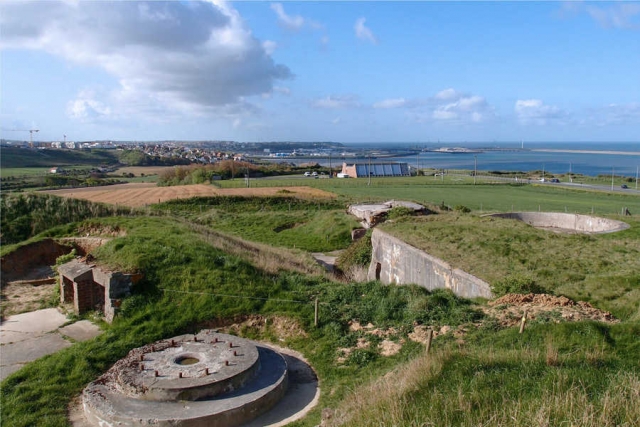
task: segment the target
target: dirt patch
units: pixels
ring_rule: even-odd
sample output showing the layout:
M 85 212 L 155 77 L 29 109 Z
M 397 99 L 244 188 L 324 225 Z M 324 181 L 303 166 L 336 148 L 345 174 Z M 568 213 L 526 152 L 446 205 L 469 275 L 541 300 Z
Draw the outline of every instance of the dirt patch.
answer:
M 592 320 L 610 323 L 618 322 L 610 312 L 602 311 L 583 301 L 576 302 L 566 297 L 543 294 L 509 294 L 491 302 L 483 310 L 487 315 L 496 319 L 503 326 L 514 326 L 520 322 L 526 309 L 528 320 L 550 321 L 554 322 Z
M 404 343 L 404 339 L 399 342 L 395 342 L 390 340 L 383 340 L 379 345 L 379 352 L 382 356 L 389 357 L 394 355 L 398 353 L 401 349 Z
M 307 338 L 308 334 L 300 325 L 296 320 L 281 316 L 273 316 L 251 315 L 249 316 L 242 316 L 229 319 L 219 319 L 203 322 L 197 325 L 196 329 L 217 329 L 222 333 L 243 336 L 261 334 L 269 332 L 275 336 L 281 342 L 294 338 Z
M 210 185 L 202 184 L 181 186 L 159 187 L 152 183 L 129 183 L 100 187 L 91 187 L 44 191 L 46 193 L 64 197 L 83 199 L 94 202 L 105 203 L 134 207 L 139 207 L 175 199 L 189 198 L 199 196 L 203 197 L 222 196 L 282 196 L 281 190 L 287 189 L 287 195 L 294 195 L 301 198 L 319 198 L 323 199 L 337 197 L 333 193 L 309 187 L 286 187 L 220 189 Z
M 50 307 L 56 303 L 57 290 L 58 286 L 56 280 L 52 277 L 47 277 L 40 279 L 34 279 L 33 281 L 25 280 L 9 282 L 2 288 L 0 305 L 2 310 L 2 316 L 7 317 L 13 315 L 37 310 Z M 48 269 L 48 273 L 43 276 L 53 276 L 53 272 L 49 266 L 38 270 L 42 272 Z M 48 282 L 42 283 L 46 278 Z

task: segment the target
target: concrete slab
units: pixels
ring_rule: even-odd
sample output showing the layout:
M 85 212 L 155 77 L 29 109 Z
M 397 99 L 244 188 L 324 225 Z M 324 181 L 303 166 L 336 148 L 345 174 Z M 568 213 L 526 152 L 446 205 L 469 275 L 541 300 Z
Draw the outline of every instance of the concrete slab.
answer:
M 27 363 L 70 346 L 73 343 L 65 339 L 63 335 L 78 341 L 83 341 L 99 335 L 102 331 L 96 326 L 85 320 L 60 329 L 57 329 L 69 320 L 55 308 L 51 308 L 12 316 L 8 317 L 0 326 L 0 382 Z
M 87 320 L 83 320 L 72 324 L 59 329 L 59 331 L 62 335 L 70 338 L 76 341 L 85 341 L 93 338 L 101 334 L 102 330 L 96 325 Z
M 22 341 L 11 344 L 2 345 L 0 349 L 1 358 L 0 359 L 0 381 L 4 380 L 7 376 L 19 369 L 25 364 L 44 356 L 68 347 L 72 345 L 69 341 L 65 340 L 59 333 L 53 332 L 36 338 Z
M 0 325 L 0 334 L 7 332 L 23 332 L 43 334 L 55 330 L 68 321 L 66 317 L 55 308 L 51 308 L 10 316 Z

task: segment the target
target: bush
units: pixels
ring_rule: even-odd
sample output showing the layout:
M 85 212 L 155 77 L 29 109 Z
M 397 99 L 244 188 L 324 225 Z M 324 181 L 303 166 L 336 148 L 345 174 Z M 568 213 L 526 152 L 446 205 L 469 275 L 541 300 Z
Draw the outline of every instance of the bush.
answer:
M 368 230 L 365 236 L 351 244 L 348 248 L 343 251 L 337 259 L 336 262 L 337 267 L 343 272 L 349 271 L 354 267 L 367 267 L 371 260 L 372 247 L 371 242 L 371 235 L 372 231 Z
M 522 274 L 512 274 L 496 282 L 491 285 L 492 291 L 496 297 L 511 293 L 527 294 L 530 293 L 544 293 L 545 289 L 536 284 L 535 280 L 530 276 Z
M 456 205 L 453 210 L 464 213 L 468 213 L 471 212 L 471 209 L 463 205 Z
M 414 216 L 416 213 L 413 209 L 406 207 L 400 206 L 396 206 L 398 207 L 394 207 L 388 211 L 387 215 L 387 219 L 396 219 L 410 216 Z

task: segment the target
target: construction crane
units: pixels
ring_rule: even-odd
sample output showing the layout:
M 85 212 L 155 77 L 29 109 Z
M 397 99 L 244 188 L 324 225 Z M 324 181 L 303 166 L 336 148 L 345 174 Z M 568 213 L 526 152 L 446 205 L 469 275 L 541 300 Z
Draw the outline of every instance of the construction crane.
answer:
M 33 141 L 32 136 L 34 132 L 39 132 L 39 129 L 11 129 L 7 131 L 16 132 L 22 132 L 22 131 L 31 133 L 30 134 L 29 148 L 33 148 Z

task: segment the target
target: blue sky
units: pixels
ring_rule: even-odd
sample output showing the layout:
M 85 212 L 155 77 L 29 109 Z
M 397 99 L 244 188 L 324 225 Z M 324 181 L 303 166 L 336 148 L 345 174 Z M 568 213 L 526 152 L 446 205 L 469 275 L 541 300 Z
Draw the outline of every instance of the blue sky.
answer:
M 282 2 L 246 2 L 18 1 L 8 0 L 0 4 L 0 118 L 3 138 L 28 139 L 28 132 L 11 132 L 15 129 L 40 129 L 37 140 L 72 140 L 203 140 L 270 141 L 281 140 L 355 142 L 574 141 L 640 141 L 640 2 Z

